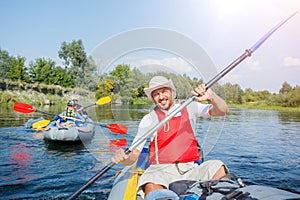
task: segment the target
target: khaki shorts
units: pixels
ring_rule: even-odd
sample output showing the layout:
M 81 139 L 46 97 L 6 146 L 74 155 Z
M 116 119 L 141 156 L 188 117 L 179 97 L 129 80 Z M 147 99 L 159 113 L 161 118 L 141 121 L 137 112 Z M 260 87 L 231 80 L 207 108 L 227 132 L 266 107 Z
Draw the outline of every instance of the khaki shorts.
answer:
M 147 183 L 153 183 L 161 185 L 168 189 L 169 184 L 176 181 L 181 180 L 208 180 L 212 178 L 216 172 L 220 169 L 223 164 L 228 172 L 227 168 L 223 162 L 219 160 L 209 160 L 199 165 L 192 162 L 190 163 L 179 163 L 177 169 L 176 164 L 164 164 L 150 165 L 150 166 L 139 179 L 138 188 L 138 193 L 143 197 L 143 193 L 141 187 Z M 185 173 L 180 175 L 180 172 Z

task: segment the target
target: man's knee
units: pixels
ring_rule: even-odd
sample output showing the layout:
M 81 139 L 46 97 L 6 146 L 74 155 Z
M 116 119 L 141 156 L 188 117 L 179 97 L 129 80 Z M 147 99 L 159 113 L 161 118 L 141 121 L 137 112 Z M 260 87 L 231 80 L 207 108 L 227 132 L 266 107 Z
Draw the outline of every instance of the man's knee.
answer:
M 161 185 L 152 183 L 146 183 L 144 187 L 143 188 L 145 195 L 146 196 L 152 191 L 161 189 L 165 189 L 166 188 Z
M 145 200 L 162 199 L 175 200 L 179 200 L 179 198 L 176 193 L 170 190 L 165 189 L 161 189 L 159 190 L 155 190 L 150 193 L 149 194 L 149 195 L 145 197 Z
M 226 175 L 228 172 L 227 167 L 226 169 L 225 165 L 222 165 L 214 175 L 213 178 L 218 179 Z

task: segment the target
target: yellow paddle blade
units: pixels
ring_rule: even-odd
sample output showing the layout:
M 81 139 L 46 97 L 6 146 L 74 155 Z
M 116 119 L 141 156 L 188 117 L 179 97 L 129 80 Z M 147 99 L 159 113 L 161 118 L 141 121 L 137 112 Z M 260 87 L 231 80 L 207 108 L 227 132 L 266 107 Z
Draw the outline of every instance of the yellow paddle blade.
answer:
M 99 99 L 96 103 L 97 105 L 101 105 L 106 104 L 110 102 L 111 102 L 111 98 L 108 96 L 104 97 L 103 97 Z
M 50 122 L 50 120 L 40 120 L 40 121 L 33 123 L 32 126 L 33 129 L 40 129 L 47 126 Z

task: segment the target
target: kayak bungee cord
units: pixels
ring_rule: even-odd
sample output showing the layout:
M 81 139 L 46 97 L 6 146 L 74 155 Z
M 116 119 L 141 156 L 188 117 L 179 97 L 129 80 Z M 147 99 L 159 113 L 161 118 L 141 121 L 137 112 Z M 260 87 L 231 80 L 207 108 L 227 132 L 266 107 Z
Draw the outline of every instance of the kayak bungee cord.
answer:
M 245 50 L 245 52 L 235 60 L 228 66 L 207 83 L 205 84 L 207 89 L 211 87 L 213 85 L 229 72 L 246 58 L 251 56 L 251 54 L 255 52 L 272 34 L 290 19 L 294 16 L 300 11 L 298 10 L 290 16 L 284 20 L 279 23 L 268 32 L 249 49 Z M 125 151 L 126 154 L 128 154 L 140 144 L 144 141 L 144 139 L 149 137 L 150 136 L 168 121 L 178 113 L 184 108 L 194 101 L 196 97 L 192 96 L 183 103 L 173 111 L 159 123 L 155 126 L 149 131 L 145 133 L 143 137 L 140 138 Z M 68 200 L 72 200 L 76 198 L 78 196 L 88 187 L 104 174 L 112 168 L 116 163 L 115 163 L 111 161 L 109 164 L 104 167 L 95 175 L 84 185 L 78 190 L 69 197 Z

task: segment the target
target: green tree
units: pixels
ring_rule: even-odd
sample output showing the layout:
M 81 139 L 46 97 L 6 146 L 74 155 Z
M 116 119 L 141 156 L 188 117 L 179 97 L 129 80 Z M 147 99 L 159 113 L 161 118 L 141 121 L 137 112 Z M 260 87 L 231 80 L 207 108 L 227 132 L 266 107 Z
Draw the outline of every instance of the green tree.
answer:
M 32 82 L 36 82 L 50 84 L 54 84 L 55 75 L 53 69 L 54 71 L 55 66 L 55 62 L 49 59 L 47 60 L 44 58 L 39 58 L 34 61 L 36 62 L 31 62 L 29 65 L 29 73 L 31 77 L 32 81 Z
M 183 74 L 183 76 L 189 83 L 192 89 L 193 87 L 193 89 L 196 88 L 199 84 L 203 83 L 203 80 L 201 79 L 197 79 L 199 78 L 194 77 L 191 79 L 190 77 L 185 74 Z
M 282 87 L 279 92 L 281 94 L 286 93 L 292 91 L 292 87 L 289 83 L 285 82 L 282 84 Z
M 84 80 L 85 88 L 91 90 L 91 91 L 95 91 L 97 87 L 97 82 L 99 75 L 97 71 L 97 66 L 94 61 L 92 57 L 91 56 L 87 58 L 89 59 L 88 60 L 87 65 L 85 69 L 85 75 Z
M 290 93 L 291 93 L 290 98 L 288 102 L 288 106 L 295 107 L 300 106 L 300 86 L 295 86 L 297 87 L 294 87 Z
M 108 77 L 107 76 L 103 82 L 99 82 L 97 88 L 95 95 L 97 99 L 107 95 L 110 96 L 113 94 L 114 87 L 114 83 L 112 79 Z
M 70 88 L 70 87 L 74 87 L 75 82 L 73 78 L 67 73 L 65 71 L 62 67 L 56 65 L 52 72 L 53 76 L 54 74 L 53 83 L 51 84 L 57 85 L 61 85 L 59 86 Z
M 11 60 L 11 58 L 8 52 L 4 50 L 3 49 L 2 51 L 0 47 L 0 77 L 4 79 L 7 79 L 8 77 L 9 68 Z
M 257 99 L 255 93 L 251 88 L 247 88 L 245 91 L 243 98 L 245 102 L 253 102 L 257 101 Z
M 256 94 L 258 100 L 260 101 L 264 101 L 269 99 L 272 95 L 269 91 L 265 90 L 261 91 L 257 91 Z
M 17 81 L 22 82 L 20 81 L 29 82 L 30 80 L 30 78 L 28 74 L 27 73 L 27 69 L 25 66 L 25 57 L 17 56 L 19 57 L 12 57 L 11 60 L 8 73 L 8 76 L 7 76 L 9 80 Z
M 133 90 L 132 97 L 135 98 L 146 97 L 146 94 L 144 93 L 144 89 L 146 85 L 147 81 L 145 76 L 139 69 L 135 68 L 132 71 L 132 76 L 134 77 L 132 86 Z
M 39 58 L 34 61 L 36 62 L 31 62 L 29 65 L 29 73 L 31 77 L 31 81 L 34 83 L 36 82 L 41 83 L 59 85 L 63 87 L 74 87 L 75 82 L 71 75 L 66 72 L 62 67 L 58 66 L 55 65 L 55 62 L 50 59 L 46 60 L 45 58 Z
M 273 100 L 273 102 L 277 104 L 278 105 L 286 107 L 295 107 L 300 106 L 300 86 L 296 86 L 294 89 L 293 87 L 291 91 L 277 94 Z
M 75 79 L 75 86 L 82 87 L 87 87 L 91 81 L 92 79 L 92 74 L 95 70 L 94 68 L 95 66 L 91 63 L 89 61 L 82 42 L 81 40 L 76 40 L 78 41 L 73 40 L 71 43 L 63 42 L 60 49 L 58 53 L 59 57 L 63 60 L 65 67 L 66 72 Z
M 230 103 L 240 104 L 244 103 L 242 101 L 243 91 L 238 84 L 235 84 L 228 83 L 224 84 L 224 85 L 226 101 Z
M 130 66 L 128 65 L 118 65 L 110 74 L 114 83 L 114 92 L 115 94 L 119 94 L 123 103 L 130 103 L 133 91 L 133 75 L 130 69 Z
M 176 88 L 176 95 L 178 99 L 185 99 L 189 96 L 191 96 L 191 92 L 193 89 L 194 81 L 189 78 L 190 77 L 178 75 L 172 74 L 163 74 L 163 76 L 165 76 L 172 80 Z

